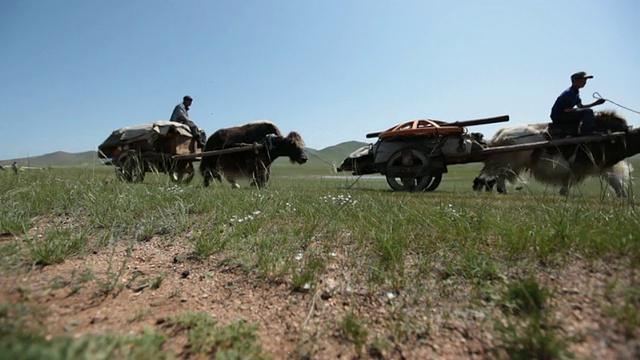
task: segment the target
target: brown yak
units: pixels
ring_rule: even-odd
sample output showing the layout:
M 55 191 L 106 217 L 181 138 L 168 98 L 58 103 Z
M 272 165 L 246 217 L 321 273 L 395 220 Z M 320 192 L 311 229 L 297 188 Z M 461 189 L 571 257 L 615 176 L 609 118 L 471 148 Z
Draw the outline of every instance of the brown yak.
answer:
M 274 160 L 281 156 L 289 157 L 292 163 L 304 164 L 308 160 L 302 137 L 296 132 L 291 132 L 284 138 L 276 125 L 269 121 L 263 120 L 248 123 L 244 125 L 221 129 L 212 134 L 208 139 L 204 148 L 204 152 L 229 148 L 258 143 L 265 145 L 257 151 L 250 149 L 245 151 L 213 156 L 204 156 L 200 163 L 200 171 L 204 179 L 204 185 L 208 187 L 213 178 L 221 182 L 223 175 L 234 187 L 238 187 L 236 180 L 240 178 L 247 178 L 252 179 L 252 185 L 263 187 L 269 179 L 270 171 L 270 166 Z

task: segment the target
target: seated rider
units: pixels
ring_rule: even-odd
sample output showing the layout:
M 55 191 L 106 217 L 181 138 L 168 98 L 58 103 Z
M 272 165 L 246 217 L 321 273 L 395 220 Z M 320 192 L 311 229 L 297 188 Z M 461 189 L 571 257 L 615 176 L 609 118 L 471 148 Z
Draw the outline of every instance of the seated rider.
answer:
M 587 79 L 593 78 L 592 74 L 587 76 L 586 72 L 578 72 L 571 75 L 572 86 L 560 94 L 553 105 L 550 116 L 553 123 L 559 124 L 568 123 L 576 123 L 581 121 L 580 132 L 581 135 L 588 135 L 593 133 L 595 128 L 595 119 L 594 112 L 591 107 L 603 104 L 606 101 L 603 99 L 599 99 L 590 104 L 583 105 L 579 95 L 579 89 L 583 88 L 586 84 Z
M 188 111 L 193 101 L 192 97 L 188 95 L 183 97 L 183 101 L 177 105 L 175 107 L 170 118 L 170 121 L 181 123 L 187 125 L 190 129 L 191 133 L 193 137 L 196 141 L 199 148 L 204 148 L 206 137 L 204 131 L 201 131 L 197 125 L 189 118 Z

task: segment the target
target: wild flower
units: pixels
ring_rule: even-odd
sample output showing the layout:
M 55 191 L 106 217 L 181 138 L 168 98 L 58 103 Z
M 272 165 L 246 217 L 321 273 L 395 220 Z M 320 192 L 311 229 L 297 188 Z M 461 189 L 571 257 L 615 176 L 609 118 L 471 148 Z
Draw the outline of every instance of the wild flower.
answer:
M 238 215 L 233 215 L 229 221 L 233 223 L 236 222 L 238 223 L 247 222 L 251 221 L 255 219 L 255 216 L 257 216 L 262 213 L 261 212 L 260 210 L 255 210 L 250 214 L 243 217 L 239 217 Z
M 323 197 L 319 198 L 324 202 L 327 203 L 331 203 L 337 205 L 350 205 L 354 206 L 356 205 L 358 201 L 354 199 L 352 199 L 350 194 L 345 195 L 341 194 L 337 196 L 327 195 Z
M 287 211 L 296 211 L 296 208 L 290 203 L 288 201 L 285 205 Z

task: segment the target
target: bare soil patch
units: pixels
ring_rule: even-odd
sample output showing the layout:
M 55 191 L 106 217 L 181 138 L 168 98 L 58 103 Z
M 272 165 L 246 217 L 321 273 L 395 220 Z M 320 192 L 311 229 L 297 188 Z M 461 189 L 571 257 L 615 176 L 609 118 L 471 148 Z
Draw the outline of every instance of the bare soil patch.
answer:
M 164 347 L 181 358 L 190 358 L 185 334 L 168 332 L 166 327 L 168 318 L 190 312 L 206 312 L 224 324 L 240 319 L 259 324 L 260 345 L 275 358 L 367 358 L 446 359 L 491 358 L 499 338 L 495 323 L 505 319 L 489 291 L 483 301 L 478 287 L 456 278 L 442 279 L 432 273 L 421 274 L 423 289 L 416 289 L 416 293 L 385 292 L 354 284 L 355 275 L 344 271 L 343 263 L 349 260 L 349 254 L 338 250 L 324 273 L 318 286 L 307 291 L 293 291 L 289 280 L 258 279 L 253 271 L 222 257 L 213 257 L 205 261 L 190 259 L 190 246 L 184 238 L 169 242 L 158 235 L 139 243 L 129 253 L 124 246 L 109 247 L 53 265 L 8 271 L 0 277 L 0 293 L 5 302 L 21 303 L 40 310 L 36 319 L 50 337 L 66 334 L 78 337 L 88 333 L 140 333 L 146 327 L 171 335 Z M 556 268 L 538 266 L 528 270 L 541 283 L 553 291 L 550 308 L 563 336 L 570 340 L 569 348 L 578 358 L 631 359 L 640 357 L 640 344 L 635 336 L 625 336 L 618 321 L 607 314 L 607 307 L 620 303 L 620 294 L 612 290 L 612 284 L 631 285 L 640 283 L 637 273 L 624 266 L 622 259 L 589 263 L 577 258 L 569 264 Z M 342 323 L 348 314 L 355 314 L 366 326 L 366 348 L 359 349 L 344 331 Z M 21 240 L 4 236 L 0 240 L 4 243 Z M 519 278 L 521 270 L 514 270 L 508 277 Z

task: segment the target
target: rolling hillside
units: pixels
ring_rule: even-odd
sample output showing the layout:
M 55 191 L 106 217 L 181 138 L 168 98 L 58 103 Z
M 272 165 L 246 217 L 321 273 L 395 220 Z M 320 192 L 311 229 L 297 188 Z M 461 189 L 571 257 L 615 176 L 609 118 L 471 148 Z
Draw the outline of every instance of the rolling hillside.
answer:
M 70 153 L 60 151 L 56 152 L 27 158 L 0 160 L 0 165 L 5 166 L 10 166 L 15 160 L 21 167 L 84 167 L 93 166 L 94 164 L 101 165 L 102 161 L 97 156 L 95 151 L 89 151 L 78 153 Z M 349 141 L 319 150 L 308 148 L 309 160 L 309 165 L 319 165 L 325 162 L 332 163 L 339 165 L 345 157 L 358 148 L 367 144 L 354 141 Z M 287 161 L 286 159 L 279 159 L 278 163 L 283 163 Z
M 94 164 L 101 164 L 98 159 L 95 151 L 89 151 L 78 153 L 71 153 L 60 151 L 33 157 L 4 160 L 0 161 L 0 165 L 11 165 L 15 160 L 21 167 L 77 167 L 90 166 Z

